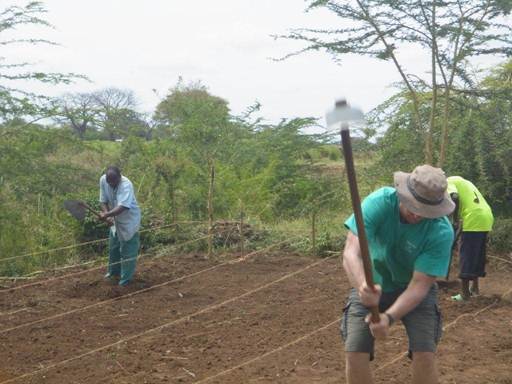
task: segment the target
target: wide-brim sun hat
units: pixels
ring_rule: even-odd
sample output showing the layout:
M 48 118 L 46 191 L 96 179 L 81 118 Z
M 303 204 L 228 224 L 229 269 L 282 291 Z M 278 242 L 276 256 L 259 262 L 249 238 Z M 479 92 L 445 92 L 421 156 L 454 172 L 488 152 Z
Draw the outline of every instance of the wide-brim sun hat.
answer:
M 412 173 L 400 172 L 394 172 L 394 184 L 400 201 L 408 210 L 417 215 L 427 218 L 437 218 L 451 214 L 455 208 L 455 205 L 451 199 L 447 190 L 447 180 L 443 170 L 429 165 L 422 165 L 415 168 Z

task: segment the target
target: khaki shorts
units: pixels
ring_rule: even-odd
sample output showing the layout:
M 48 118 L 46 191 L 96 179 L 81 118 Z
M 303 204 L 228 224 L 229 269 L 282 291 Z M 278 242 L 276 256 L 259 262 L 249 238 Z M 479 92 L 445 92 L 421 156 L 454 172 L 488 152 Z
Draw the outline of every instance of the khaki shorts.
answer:
M 409 343 L 409 357 L 411 358 L 413 352 L 435 352 L 438 343 L 442 334 L 442 317 L 438 306 L 437 297 L 437 285 L 434 285 L 420 304 L 400 320 L 405 326 L 407 332 Z M 371 360 L 374 358 L 374 339 L 364 319 L 369 312 L 367 308 L 362 305 L 357 290 L 351 289 L 348 300 L 344 309 L 341 324 L 341 333 L 345 346 L 345 351 L 350 352 L 368 352 Z M 391 293 L 383 293 L 380 301 L 379 308 L 381 313 L 391 306 L 398 297 L 404 290 Z

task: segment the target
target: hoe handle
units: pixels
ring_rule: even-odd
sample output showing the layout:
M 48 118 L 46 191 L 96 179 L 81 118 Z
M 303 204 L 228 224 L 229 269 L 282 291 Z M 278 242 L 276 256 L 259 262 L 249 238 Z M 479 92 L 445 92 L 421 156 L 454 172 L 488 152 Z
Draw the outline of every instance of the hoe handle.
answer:
M 361 208 L 361 204 L 358 190 L 355 170 L 354 166 L 350 135 L 348 124 L 344 123 L 341 132 L 341 138 L 350 192 L 354 214 L 356 222 L 361 253 L 366 283 L 372 290 L 374 287 L 372 272 L 372 265 L 369 253 L 368 245 Z M 371 315 L 371 322 L 375 323 L 379 322 L 379 312 L 378 307 L 374 306 L 369 308 Z
M 81 205 L 98 218 L 101 218 L 100 214 L 89 206 L 88 204 L 84 202 L 80 202 L 80 206 Z

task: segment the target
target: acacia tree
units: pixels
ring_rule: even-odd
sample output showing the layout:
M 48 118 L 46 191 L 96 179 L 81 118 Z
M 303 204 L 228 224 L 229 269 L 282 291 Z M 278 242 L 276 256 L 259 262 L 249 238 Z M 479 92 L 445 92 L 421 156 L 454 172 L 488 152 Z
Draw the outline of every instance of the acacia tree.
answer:
M 436 126 L 438 91 L 443 88 L 444 106 L 442 136 L 437 164 L 442 165 L 444 161 L 449 128 L 448 119 L 451 92 L 454 88 L 472 87 L 475 82 L 468 67 L 470 58 L 481 55 L 512 55 L 512 27 L 500 21 L 502 17 L 509 14 L 512 8 L 512 3 L 508 0 L 358 0 L 349 1 L 318 0 L 310 2 L 308 9 L 325 8 L 344 20 L 345 27 L 333 29 L 296 29 L 284 37 L 307 42 L 307 47 L 286 57 L 309 51 L 324 50 L 333 55 L 336 60 L 340 60 L 343 55 L 351 53 L 391 61 L 399 74 L 413 106 L 413 116 L 417 131 L 424 135 L 424 154 L 426 163 L 434 163 L 433 138 Z M 419 74 L 410 74 L 400 58 L 401 51 L 412 47 L 419 47 L 428 51 L 431 58 L 430 79 Z M 430 114 L 426 124 L 422 112 L 422 95 L 426 93 L 431 93 Z
M 110 141 L 120 137 L 123 130 L 130 130 L 130 127 L 140 122 L 138 115 L 134 110 L 136 106 L 136 100 L 133 91 L 110 87 L 93 93 L 91 96 L 93 98 L 95 106 L 98 112 L 98 117 L 97 122 L 105 135 Z
M 457 117 L 453 123 L 462 125 L 450 142 L 446 164 L 448 170 L 457 172 L 475 181 L 490 199 L 493 206 L 502 208 L 502 212 L 510 211 L 510 203 L 512 199 L 512 60 L 494 68 L 490 75 L 485 78 L 479 85 L 479 91 L 454 95 L 454 100 L 471 105 L 471 108 L 466 108 Z
M 124 90 L 116 88 L 106 88 L 101 90 L 90 93 L 76 93 L 64 95 L 59 101 L 58 115 L 55 119 L 62 124 L 68 124 L 79 137 L 83 139 L 87 130 L 93 129 L 101 132 L 104 137 L 109 140 L 113 140 L 133 135 L 150 139 L 155 123 L 146 115 L 133 110 L 136 106 L 135 96 L 131 90 Z
M 18 62 L 10 60 L 6 57 L 0 55 L 0 123 L 14 118 L 29 116 L 36 119 L 52 114 L 53 107 L 48 98 L 19 88 L 16 84 L 20 81 L 34 81 L 53 84 L 64 83 L 69 83 L 75 79 L 85 77 L 71 74 L 41 72 L 34 70 L 30 62 Z M 0 8 L 0 47 L 6 49 L 12 46 L 24 44 L 33 45 L 45 44 L 50 45 L 57 45 L 54 42 L 40 38 L 26 37 L 14 37 L 16 32 L 22 27 L 38 26 L 47 27 L 52 27 L 42 16 L 47 12 L 42 2 L 36 1 L 31 1 L 21 5 L 10 5 Z
M 76 93 L 74 94 L 67 94 L 62 97 L 59 102 L 59 111 L 55 119 L 57 121 L 62 124 L 66 124 L 68 123 L 72 130 L 82 139 L 85 137 L 86 132 L 92 128 L 97 129 L 97 121 L 99 112 L 96 106 L 95 99 L 90 93 Z
M 84 78 L 73 74 L 46 73 L 33 70 L 30 62 L 18 62 L 10 60 L 4 56 L 0 56 L 0 153 L 2 153 L 0 164 L 0 193 L 8 184 L 24 188 L 31 187 L 33 191 L 39 188 L 38 182 L 42 185 L 45 178 L 52 179 L 59 169 L 64 171 L 64 167 L 60 168 L 49 160 L 45 156 L 54 151 L 56 143 L 60 140 L 69 140 L 65 135 L 58 135 L 54 132 L 47 131 L 34 124 L 37 120 L 55 114 L 55 104 L 47 97 L 23 90 L 17 86 L 21 81 L 34 81 L 54 84 L 61 83 L 68 83 L 77 78 Z M 0 46 L 5 49 L 21 44 L 36 45 L 41 44 L 56 45 L 56 43 L 44 39 L 28 37 L 17 37 L 18 30 L 23 27 L 52 27 L 43 17 L 46 12 L 44 5 L 37 1 L 25 2 L 21 5 L 1 5 L 0 12 Z M 37 173 L 39 179 L 26 182 L 24 176 L 30 172 Z M 28 116 L 30 121 L 25 121 Z
M 493 207 L 502 214 L 508 211 L 512 200 L 512 62 L 508 61 L 493 68 L 489 75 L 482 81 L 475 85 L 474 89 L 455 93 L 451 97 L 451 108 L 448 122 L 452 129 L 445 162 L 443 169 L 449 174 L 462 176 L 474 182 L 489 199 Z M 417 149 L 421 144 L 421 140 L 412 123 L 413 112 L 410 104 L 394 96 L 382 105 L 383 111 L 379 115 L 384 114 L 389 126 L 385 133 L 378 141 L 379 151 L 379 161 L 372 166 L 378 173 L 385 174 L 388 169 L 411 169 L 422 159 Z M 381 182 L 390 182 L 387 178 Z
M 33 247 L 39 248 L 52 247 L 52 240 L 59 244 L 64 238 L 60 235 L 54 237 L 43 225 L 44 231 L 26 231 L 30 227 L 37 228 L 35 222 L 51 222 L 51 218 L 44 216 L 42 207 L 56 195 L 61 195 L 73 188 L 73 179 L 77 173 L 77 168 L 68 162 L 60 162 L 50 155 L 67 144 L 74 145 L 73 141 L 66 132 L 44 129 L 33 123 L 55 113 L 55 106 L 51 99 L 30 90 L 29 86 L 39 82 L 52 84 L 67 83 L 82 77 L 72 74 L 40 72 L 29 61 L 22 61 L 9 55 L 9 49 L 18 47 L 22 45 L 35 46 L 41 45 L 54 46 L 54 42 L 31 35 L 31 29 L 36 27 L 47 28 L 52 27 L 44 18 L 46 10 L 43 4 L 37 1 L 0 1 L 0 45 L 2 52 L 0 56 L 0 223 L 0 255 L 4 256 L 29 250 Z M 9 273 L 16 273 L 16 264 L 5 264 L 1 266 Z M 78 146 L 71 149 L 78 152 Z

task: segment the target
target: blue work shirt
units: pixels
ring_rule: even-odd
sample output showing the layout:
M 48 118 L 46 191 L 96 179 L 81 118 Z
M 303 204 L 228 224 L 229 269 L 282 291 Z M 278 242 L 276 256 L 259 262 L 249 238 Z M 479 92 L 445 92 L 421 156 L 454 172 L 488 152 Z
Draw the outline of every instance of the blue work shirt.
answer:
M 105 174 L 100 179 L 100 195 L 99 199 L 100 203 L 107 204 L 110 211 L 117 206 L 122 206 L 128 208 L 120 214 L 114 217 L 115 226 L 115 230 L 118 236 L 121 241 L 128 241 L 136 234 L 140 227 L 141 217 L 141 213 L 135 197 L 133 185 L 131 181 L 123 175 L 120 182 L 116 188 L 112 188 L 107 182 Z

